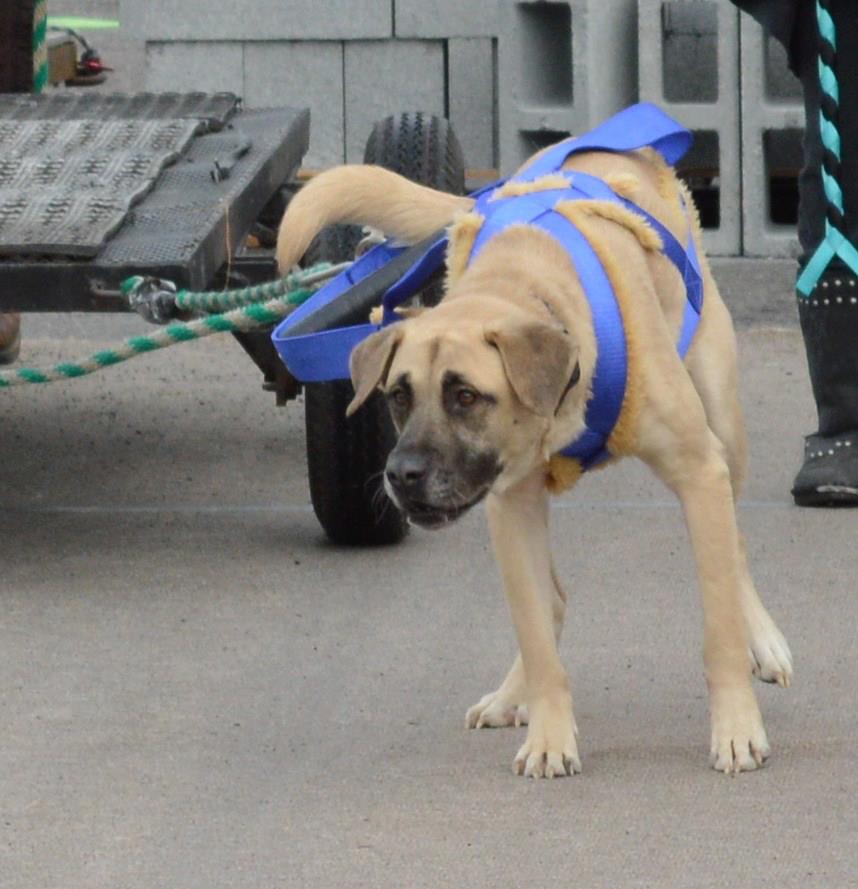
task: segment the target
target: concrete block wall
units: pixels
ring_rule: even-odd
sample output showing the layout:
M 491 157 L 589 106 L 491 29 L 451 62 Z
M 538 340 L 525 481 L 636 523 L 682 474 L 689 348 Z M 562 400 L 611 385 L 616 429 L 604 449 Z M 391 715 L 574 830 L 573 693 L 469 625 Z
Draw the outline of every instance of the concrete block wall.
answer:
M 231 5 L 209 0 L 119 0 L 125 36 L 146 42 L 146 89 L 231 90 L 243 96 L 248 107 L 294 104 L 312 108 L 311 147 L 304 164 L 311 169 L 360 159 L 373 122 L 388 114 L 417 109 L 448 116 L 461 140 L 473 183 L 511 170 L 533 151 L 570 133 L 581 132 L 637 98 L 656 102 L 696 132 L 696 145 L 684 165 L 704 201 L 704 218 L 718 222 L 705 230 L 705 245 L 712 254 L 791 255 L 796 250 L 795 225 L 784 208 L 795 205 L 795 175 L 800 163 L 799 135 L 804 123 L 797 82 L 788 71 L 780 45 L 765 39 L 758 25 L 725 0 L 439 0 L 326 0 L 322 9 L 316 0 L 235 0 Z
M 695 147 L 679 166 L 713 203 L 717 200 L 717 225 L 704 228 L 704 244 L 710 254 L 738 255 L 742 246 L 741 174 L 741 135 L 739 102 L 740 40 L 739 12 L 724 0 L 639 0 L 638 44 L 640 99 L 657 103 L 695 133 Z M 703 213 L 704 221 L 716 213 Z
M 461 141 L 468 167 L 486 171 L 497 166 L 496 40 L 499 0 L 438 0 L 430 4 L 413 0 L 314 0 L 257 0 L 224 4 L 211 0 L 121 0 L 122 28 L 128 37 L 145 40 L 147 67 L 145 88 L 156 90 L 196 89 L 236 91 L 250 108 L 289 104 L 311 108 L 311 145 L 304 164 L 313 169 L 362 159 L 365 142 L 375 121 L 395 112 L 419 110 L 449 116 Z
M 393 5 L 390 0 L 325 0 L 321 4 L 316 0 L 254 0 L 250 3 L 213 0 L 120 0 L 121 19 L 124 31 L 149 41 L 232 41 L 386 39 L 393 34 Z
M 344 71 L 345 95 L 346 160 L 350 162 L 362 160 L 366 140 L 375 121 L 397 111 L 417 109 L 439 115 L 445 115 L 445 58 L 443 41 L 437 40 L 392 40 L 383 42 L 361 41 L 347 42 L 344 47 L 345 58 Z
M 506 0 L 501 4 L 498 50 L 499 141 L 501 173 L 509 173 L 536 150 L 575 132 L 581 132 L 635 100 L 637 93 L 636 0 L 561 0 L 555 3 L 536 0 Z
M 794 206 L 796 180 L 802 161 L 801 138 L 804 126 L 804 112 L 800 83 L 788 70 L 784 51 L 776 41 L 767 38 L 760 26 L 748 17 L 743 17 L 741 26 L 742 66 L 741 93 L 742 129 L 743 251 L 744 255 L 781 257 L 796 256 L 799 250 L 794 216 L 784 216 L 783 205 Z M 783 189 L 791 190 L 791 194 L 783 195 Z
M 492 37 L 498 34 L 498 11 L 503 0 L 394 0 L 395 36 L 402 38 Z

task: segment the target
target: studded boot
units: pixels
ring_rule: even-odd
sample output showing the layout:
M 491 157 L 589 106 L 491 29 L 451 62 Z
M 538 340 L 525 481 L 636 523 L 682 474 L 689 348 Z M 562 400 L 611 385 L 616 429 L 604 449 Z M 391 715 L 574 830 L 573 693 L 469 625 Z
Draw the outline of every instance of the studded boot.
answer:
M 819 430 L 806 438 L 803 464 L 793 484 L 792 493 L 796 504 L 802 506 L 858 506 L 858 276 L 849 270 L 832 265 L 821 278 L 811 293 L 798 299 L 799 316 L 805 345 L 811 382 L 818 413 Z
M 0 313 L 0 365 L 9 364 L 17 359 L 20 346 L 20 315 L 16 313 Z

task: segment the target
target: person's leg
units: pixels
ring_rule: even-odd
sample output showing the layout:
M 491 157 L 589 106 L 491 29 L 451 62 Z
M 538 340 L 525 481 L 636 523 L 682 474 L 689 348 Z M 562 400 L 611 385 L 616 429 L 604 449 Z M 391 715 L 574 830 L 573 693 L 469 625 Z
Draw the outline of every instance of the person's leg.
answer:
M 799 238 L 802 250 L 800 271 L 813 261 L 829 227 L 841 231 L 852 245 L 858 245 L 858 21 L 852 0 L 829 0 L 823 4 L 829 9 L 836 33 L 836 52 L 832 60 L 829 49 L 824 52 L 837 78 L 836 102 L 824 96 L 819 77 L 820 39 L 814 2 L 801 4 L 791 47 L 792 62 L 802 83 L 806 107 L 805 162 L 799 181 Z M 858 505 L 858 270 L 837 257 L 831 260 L 811 289 L 799 282 L 798 309 L 819 421 L 818 432 L 806 438 L 804 463 L 795 480 L 792 493 L 798 506 Z M 840 160 L 823 145 L 820 110 L 833 120 L 840 138 Z M 824 174 L 835 180 L 842 196 L 839 201 L 832 201 L 824 186 Z
M 3 55 L 0 65 L 0 92 L 30 92 L 33 87 L 33 62 L 32 49 L 33 5 L 32 0 L 4 4 L 0 10 L 0 45 Z M 0 313 L 0 365 L 10 363 L 17 358 L 20 342 L 20 316 L 16 313 Z

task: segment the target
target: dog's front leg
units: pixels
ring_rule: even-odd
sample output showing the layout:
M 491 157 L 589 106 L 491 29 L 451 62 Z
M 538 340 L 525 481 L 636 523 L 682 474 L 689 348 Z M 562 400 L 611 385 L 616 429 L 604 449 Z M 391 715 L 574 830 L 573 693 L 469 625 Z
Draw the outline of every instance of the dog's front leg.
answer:
M 514 768 L 520 774 L 536 777 L 556 777 L 580 771 L 569 681 L 558 655 L 555 632 L 556 585 L 553 576 L 549 544 L 547 499 L 543 471 L 539 470 L 503 493 L 489 495 L 487 510 L 494 551 L 499 565 L 520 649 L 529 719 L 528 736 L 514 760 Z M 515 664 L 511 673 L 514 682 L 516 668 Z
M 650 461 L 656 471 L 678 495 L 683 508 L 693 547 L 702 594 L 704 615 L 704 666 L 709 690 L 712 733 L 710 759 L 714 768 L 729 773 L 756 769 L 768 757 L 770 750 L 760 711 L 751 684 L 747 632 L 742 609 L 740 545 L 729 473 L 720 443 L 710 431 L 706 430 L 690 436 L 681 447 L 664 451 Z

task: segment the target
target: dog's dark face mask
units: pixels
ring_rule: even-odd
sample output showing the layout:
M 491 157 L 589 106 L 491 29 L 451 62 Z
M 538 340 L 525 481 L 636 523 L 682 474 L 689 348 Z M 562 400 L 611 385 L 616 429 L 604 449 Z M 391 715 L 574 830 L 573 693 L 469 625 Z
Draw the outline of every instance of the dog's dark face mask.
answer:
M 385 393 L 400 438 L 387 460 L 385 472 L 385 487 L 390 497 L 415 523 L 425 527 L 438 527 L 456 519 L 482 499 L 488 492 L 503 468 L 499 453 L 487 439 L 486 432 L 497 406 L 495 394 L 478 390 L 469 380 L 456 371 L 448 370 L 443 375 L 440 387 L 419 400 L 407 372 L 395 378 L 386 386 Z
M 577 352 L 567 335 L 543 324 L 492 326 L 476 322 L 450 327 L 439 308 L 388 327 L 363 342 L 353 352 L 351 366 L 356 395 L 348 411 L 353 412 L 378 385 L 382 387 L 400 438 L 387 460 L 384 487 L 393 501 L 416 524 L 433 529 L 454 521 L 500 485 L 512 483 L 544 459 L 540 448 L 571 374 Z

